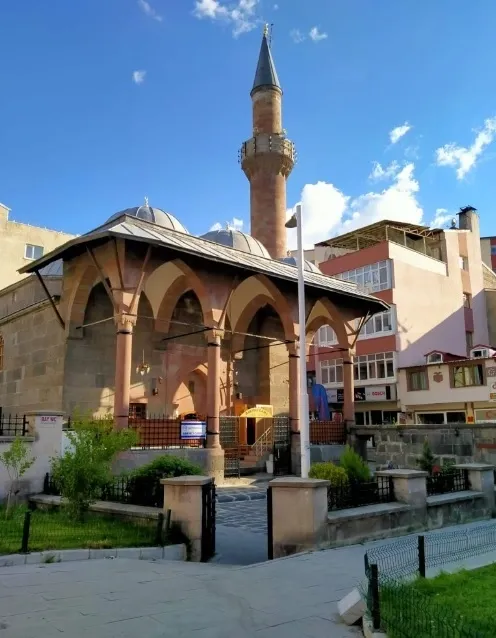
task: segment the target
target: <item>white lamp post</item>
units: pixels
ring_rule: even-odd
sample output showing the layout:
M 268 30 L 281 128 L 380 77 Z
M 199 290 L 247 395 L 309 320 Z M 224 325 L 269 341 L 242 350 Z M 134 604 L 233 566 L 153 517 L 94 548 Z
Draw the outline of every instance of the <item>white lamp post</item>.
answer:
M 296 205 L 296 212 L 286 223 L 287 228 L 297 228 L 297 256 L 298 278 L 298 316 L 300 337 L 299 346 L 300 399 L 300 410 L 299 414 L 300 432 L 301 458 L 301 478 L 308 478 L 310 466 L 309 410 L 308 401 L 307 369 L 306 362 L 306 320 L 305 297 L 304 270 L 304 257 L 302 233 L 302 223 L 301 204 Z

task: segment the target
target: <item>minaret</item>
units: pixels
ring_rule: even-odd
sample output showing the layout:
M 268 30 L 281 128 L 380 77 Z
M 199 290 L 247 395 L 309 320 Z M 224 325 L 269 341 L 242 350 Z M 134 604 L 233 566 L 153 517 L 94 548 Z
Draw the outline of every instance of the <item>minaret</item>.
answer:
M 296 157 L 294 144 L 286 138 L 282 123 L 282 91 L 272 57 L 268 40 L 268 25 L 265 25 L 256 73 L 251 95 L 253 107 L 253 137 L 242 144 L 240 152 L 240 160 L 242 168 L 250 183 L 251 235 L 262 243 L 274 259 L 287 257 L 286 236 L 286 181 L 293 168 Z

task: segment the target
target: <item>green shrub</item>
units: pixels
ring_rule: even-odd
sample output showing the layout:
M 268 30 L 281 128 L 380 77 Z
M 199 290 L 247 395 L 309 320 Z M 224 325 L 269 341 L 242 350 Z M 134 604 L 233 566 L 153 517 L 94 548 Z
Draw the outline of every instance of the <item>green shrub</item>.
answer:
M 435 458 L 430 447 L 427 437 L 423 444 L 422 455 L 417 461 L 418 464 L 421 470 L 428 472 L 429 475 L 432 475 L 435 463 Z
M 370 470 L 366 462 L 362 458 L 354 449 L 347 445 L 343 453 L 340 458 L 340 465 L 346 473 L 347 477 L 350 482 L 365 482 L 371 480 L 371 475 Z
M 323 462 L 319 463 L 316 463 L 311 466 L 309 473 L 309 478 L 329 480 L 333 486 L 343 485 L 348 483 L 348 478 L 346 472 L 343 468 L 336 465 L 330 462 Z
M 112 417 L 102 419 L 86 418 L 74 418 L 72 425 L 73 429 L 66 432 L 71 447 L 61 456 L 52 459 L 51 465 L 53 481 L 59 490 L 62 497 L 66 500 L 68 513 L 74 520 L 81 520 L 91 504 L 99 498 L 102 490 L 111 480 L 111 464 L 117 454 L 130 448 L 136 442 L 136 433 L 131 430 L 115 430 Z
M 128 485 L 130 503 L 155 507 L 161 507 L 163 503 L 163 488 L 160 483 L 161 478 L 171 478 L 186 475 L 201 475 L 204 473 L 201 467 L 187 460 L 173 456 L 165 455 L 156 458 L 151 462 L 137 469 L 130 474 Z

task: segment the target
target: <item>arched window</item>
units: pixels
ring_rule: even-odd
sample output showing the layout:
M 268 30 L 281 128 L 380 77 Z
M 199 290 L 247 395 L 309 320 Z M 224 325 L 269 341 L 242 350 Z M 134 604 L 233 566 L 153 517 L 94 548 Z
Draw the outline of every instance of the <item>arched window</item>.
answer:
M 2 335 L 0 335 L 0 370 L 3 370 L 4 366 L 4 339 Z

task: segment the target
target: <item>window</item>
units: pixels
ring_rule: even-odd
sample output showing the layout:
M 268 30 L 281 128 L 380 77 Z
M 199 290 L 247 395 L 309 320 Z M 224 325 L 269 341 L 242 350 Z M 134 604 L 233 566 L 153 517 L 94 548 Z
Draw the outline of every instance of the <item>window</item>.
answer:
M 484 366 L 480 364 L 476 365 L 465 365 L 453 366 L 451 370 L 452 387 L 457 388 L 473 386 L 481 386 L 485 384 L 484 371 Z
M 427 355 L 427 363 L 442 363 L 443 361 L 443 353 L 434 352 Z
M 318 345 L 323 346 L 332 345 L 337 343 L 337 338 L 336 334 L 330 326 L 326 325 L 320 328 L 318 332 Z
M 466 308 L 471 308 L 471 295 L 467 293 L 463 293 L 463 306 Z
M 469 270 L 469 266 L 468 259 L 466 256 L 461 256 L 460 255 L 459 260 L 460 269 L 467 271 Z
M 416 421 L 418 424 L 435 425 L 447 424 L 466 423 L 466 417 L 465 412 L 434 412 L 432 413 L 417 413 L 416 417 Z
M 0 335 L 0 370 L 3 370 L 4 368 L 4 340 L 2 335 Z
M 376 292 L 391 288 L 391 269 L 389 260 L 378 262 L 335 275 L 336 278 L 354 283 L 365 288 L 369 292 Z
M 496 255 L 496 245 L 494 244 L 492 245 L 491 246 L 491 253 L 492 255 Z
M 354 366 L 354 379 L 358 381 L 395 378 L 394 355 L 393 351 L 386 353 L 381 353 L 359 356 L 355 357 Z
M 420 369 L 418 370 L 411 370 L 407 371 L 407 387 L 408 391 L 413 391 L 428 390 L 429 388 L 427 369 Z
M 467 330 L 465 334 L 466 336 L 466 345 L 468 353 L 472 348 L 473 346 L 473 333 L 468 331 Z
M 28 259 L 34 260 L 38 259 L 42 257 L 45 249 L 41 246 L 26 244 L 25 247 L 25 258 Z
M 136 419 L 145 419 L 147 410 L 147 404 L 143 403 L 130 403 L 129 408 L 129 417 Z
M 323 384 L 336 383 L 343 383 L 343 359 L 325 360 L 321 361 L 321 370 L 322 382 Z
M 392 312 L 390 308 L 389 310 L 379 313 L 370 318 L 360 331 L 360 338 L 365 338 L 373 336 L 379 336 L 385 334 L 391 333 L 393 329 L 392 322 Z

